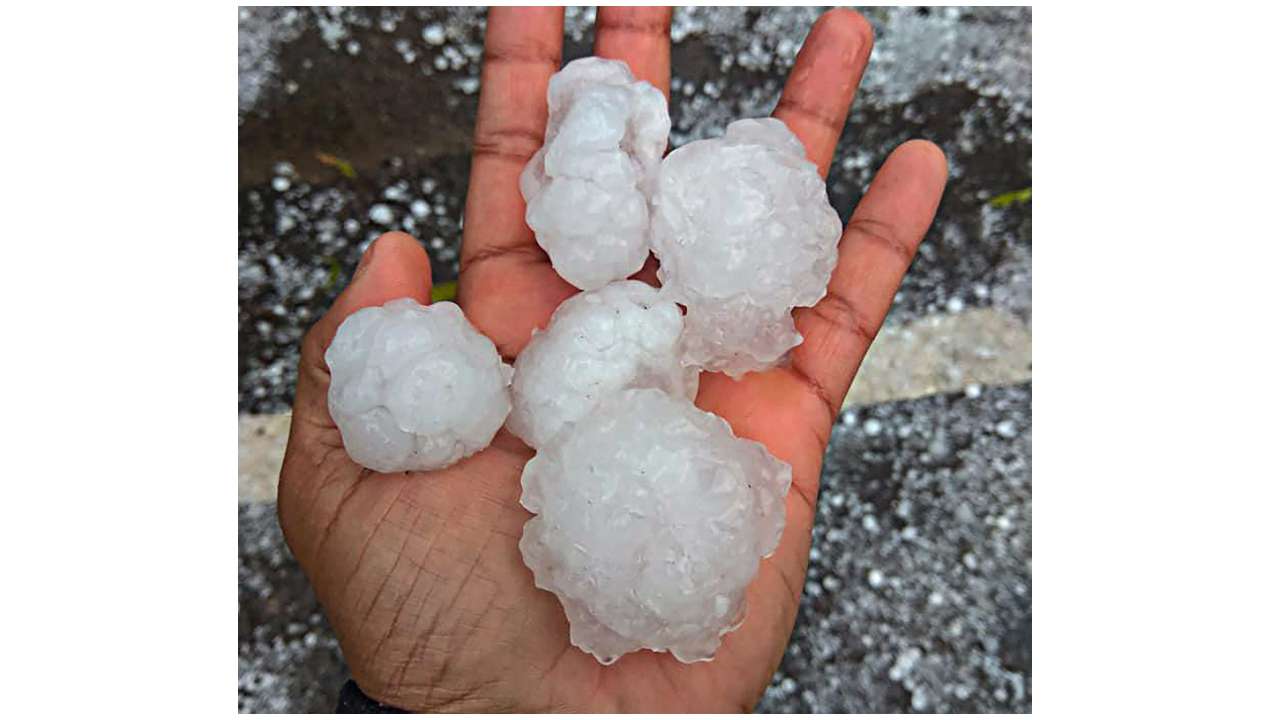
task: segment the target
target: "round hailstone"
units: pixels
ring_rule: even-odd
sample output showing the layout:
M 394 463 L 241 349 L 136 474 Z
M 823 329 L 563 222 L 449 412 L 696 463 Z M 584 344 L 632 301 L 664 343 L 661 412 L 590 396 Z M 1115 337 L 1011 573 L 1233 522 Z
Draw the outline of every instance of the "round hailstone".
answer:
M 512 386 L 513 408 L 507 427 L 532 447 L 540 448 L 564 428 L 586 416 L 602 399 L 632 387 L 653 387 L 690 400 L 697 394 L 697 368 L 681 366 L 677 348 L 683 324 L 680 310 L 673 302 L 661 300 L 656 289 L 637 281 L 617 281 L 599 290 L 577 294 L 559 305 L 545 331 L 536 333 L 516 360 Z
M 488 446 L 510 411 L 509 385 L 512 369 L 501 360 L 493 343 L 470 325 L 457 305 L 444 301 L 426 307 L 407 297 L 357 311 L 343 321 L 324 357 L 332 375 L 327 404 L 352 460 L 378 472 L 441 469 Z
M 624 62 L 588 57 L 571 62 L 551 78 L 548 90 L 549 116 L 544 143 L 521 173 L 520 188 L 527 205 L 526 220 L 557 272 L 570 283 L 584 290 L 598 289 L 613 280 L 626 278 L 641 268 L 649 253 L 648 187 L 665 151 L 671 123 L 663 93 L 647 82 L 636 81 Z
M 692 142 L 669 154 L 658 171 L 654 200 L 653 249 L 661 264 L 658 274 L 666 296 L 687 307 L 684 362 L 734 376 L 775 366 L 788 350 L 801 342 L 790 313 L 795 306 L 812 306 L 823 297 L 837 258 L 837 245 L 841 232 L 839 217 L 827 199 L 825 185 L 797 137 L 777 119 L 750 119 L 731 122 L 722 138 Z
M 645 648 L 670 652 L 683 663 L 712 659 L 722 636 L 739 626 L 746 615 L 745 589 L 757 572 L 759 560 L 775 550 L 784 525 L 784 498 L 790 485 L 791 469 L 758 443 L 734 437 L 726 421 L 654 388 L 626 390 L 603 401 L 590 416 L 560 435 L 524 466 L 521 504 L 538 515 L 527 523 L 519 547 L 538 587 L 557 594 L 570 622 L 570 641 L 608 665 L 627 652 Z

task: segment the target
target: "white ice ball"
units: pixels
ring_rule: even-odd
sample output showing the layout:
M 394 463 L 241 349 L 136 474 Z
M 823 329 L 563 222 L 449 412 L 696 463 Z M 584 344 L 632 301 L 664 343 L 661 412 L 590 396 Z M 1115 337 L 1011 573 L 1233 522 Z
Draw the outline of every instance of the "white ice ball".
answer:
M 570 641 L 608 665 L 627 652 L 644 648 L 670 652 L 681 662 L 711 660 L 724 635 L 740 625 L 746 614 L 745 592 L 760 564 L 777 547 L 784 525 L 784 499 L 791 482 L 791 467 L 772 456 L 760 443 L 734 437 L 726 421 L 656 389 L 632 389 L 610 396 L 583 420 L 542 448 L 523 470 L 521 504 L 538 515 L 527 523 L 519 547 L 538 587 L 557 594 L 570 623 Z
M 527 204 L 526 221 L 560 276 L 580 289 L 598 289 L 611 281 L 626 278 L 641 268 L 649 253 L 649 186 L 667 145 L 670 123 L 664 94 L 649 83 L 635 80 L 625 62 L 590 57 L 572 61 L 550 79 L 548 91 L 549 114 L 544 143 L 520 175 L 520 189 Z
M 721 372 L 734 376 L 775 366 L 790 348 L 801 342 L 790 313 L 794 307 L 815 305 L 823 296 L 836 262 L 841 226 L 815 165 L 806 159 L 803 145 L 782 121 L 770 118 L 741 120 L 731 123 L 723 137 L 692 142 L 670 153 L 660 165 L 654 194 L 653 249 L 661 264 L 658 274 L 665 295 L 685 306 L 685 362 Z
M 640 281 L 616 281 L 598 290 L 581 293 L 563 302 L 553 314 L 545 331 L 537 332 L 517 358 L 512 386 L 513 408 L 507 427 L 532 447 L 541 447 L 566 427 L 582 418 L 604 399 L 631 387 L 653 387 L 692 401 L 697 389 L 697 370 L 680 364 L 678 346 L 683 324 L 681 312 L 673 302 L 660 299 L 656 290 Z
M 378 472 L 441 469 L 488 446 L 510 411 L 509 383 L 512 371 L 501 359 L 493 343 L 471 326 L 457 305 L 445 301 L 424 307 L 408 297 L 357 311 L 343 321 L 324 357 L 332 375 L 327 404 L 351 459 Z

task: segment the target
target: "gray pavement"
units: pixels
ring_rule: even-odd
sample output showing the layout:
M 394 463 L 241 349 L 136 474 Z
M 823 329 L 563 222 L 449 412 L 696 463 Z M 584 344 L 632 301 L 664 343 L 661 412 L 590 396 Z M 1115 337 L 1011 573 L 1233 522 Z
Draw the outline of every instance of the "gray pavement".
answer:
M 965 391 L 848 410 L 834 433 L 826 455 L 806 588 L 791 646 L 758 709 L 782 712 L 1023 712 L 1031 711 L 1031 391 L 1029 383 L 1005 388 L 971 387 Z
M 858 380 L 827 452 L 810 576 L 793 642 L 760 711 L 1029 711 L 1031 707 L 1031 386 L 1031 12 L 1024 9 L 864 9 L 877 31 L 876 50 L 827 183 L 833 203 L 845 217 L 892 146 L 912 136 L 932 139 L 948 151 L 952 176 L 942 206 Z M 244 711 L 330 711 L 346 668 L 319 606 L 281 539 L 274 508 L 274 477 L 288 421 L 300 337 L 346 282 L 368 240 L 391 228 L 406 229 L 425 243 L 438 284 L 455 278 L 483 34 L 483 10 L 451 8 L 241 8 L 240 17 L 239 165 L 240 471 L 240 709 Z M 819 8 L 680 8 L 673 23 L 673 145 L 716 134 L 733 118 L 766 115 L 780 92 L 785 73 Z M 568 10 L 566 58 L 590 53 L 592 9 Z

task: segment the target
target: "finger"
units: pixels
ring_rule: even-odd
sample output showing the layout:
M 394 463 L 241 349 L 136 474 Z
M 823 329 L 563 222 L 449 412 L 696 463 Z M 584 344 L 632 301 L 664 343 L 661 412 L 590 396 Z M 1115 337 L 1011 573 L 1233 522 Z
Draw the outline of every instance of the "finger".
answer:
M 596 56 L 627 62 L 635 78 L 651 83 L 669 97 L 670 77 L 670 28 L 672 13 L 672 7 L 601 7 L 597 14 L 594 52 Z
M 808 158 L 817 165 L 821 176 L 826 177 L 838 139 L 841 134 L 857 87 L 867 63 L 873 43 L 873 31 L 868 22 L 854 11 L 839 9 L 826 12 L 813 26 L 797 57 L 773 116 L 785 122 L 804 144 Z
M 887 159 L 849 221 L 839 245 L 839 258 L 825 297 L 814 307 L 795 311 L 796 324 L 805 341 L 793 351 L 791 369 L 804 380 L 833 419 L 839 411 L 860 362 L 884 320 L 902 278 L 936 212 L 947 177 L 946 157 L 935 144 L 915 139 L 897 148 Z
M 409 297 L 424 305 L 430 303 L 431 271 L 429 259 L 421 244 L 405 233 L 392 232 L 380 236 L 366 251 L 349 285 L 338 297 L 331 308 L 311 329 L 303 339 L 297 389 L 294 406 L 294 417 L 326 426 L 332 424 L 327 409 L 329 373 L 324 354 L 343 320 L 359 309 L 381 305 L 393 299 Z
M 510 363 L 527 343 L 536 328 L 545 327 L 555 309 L 567 298 L 578 292 L 577 288 L 564 281 L 544 258 L 540 261 L 533 260 L 527 255 L 512 255 L 476 266 L 467 283 L 459 287 L 459 303 L 474 326 L 493 341 L 503 359 Z
M 672 7 L 602 7 L 598 10 L 594 51 L 596 56 L 627 62 L 635 78 L 651 83 L 668 98 L 670 93 L 670 29 L 672 14 Z M 650 253 L 644 266 L 630 277 L 657 287 L 657 259 Z
M 519 191 L 518 178 L 529 159 L 542 144 L 547 117 L 547 86 L 551 75 L 560 68 L 563 34 L 563 8 L 532 8 L 500 7 L 489 11 L 474 140 L 469 192 L 467 197 L 460 263 L 463 275 L 474 264 L 508 256 L 541 252 L 524 220 L 525 205 Z
M 655 288 L 660 288 L 661 284 L 657 276 L 657 271 L 659 267 L 659 262 L 654 254 L 650 253 L 640 270 L 628 277 L 628 279 L 643 282 Z

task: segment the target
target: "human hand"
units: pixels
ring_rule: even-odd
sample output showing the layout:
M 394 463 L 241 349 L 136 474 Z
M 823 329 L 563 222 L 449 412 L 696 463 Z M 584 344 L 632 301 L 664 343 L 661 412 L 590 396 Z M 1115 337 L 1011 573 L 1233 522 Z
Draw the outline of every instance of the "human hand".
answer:
M 519 504 L 521 470 L 533 453 L 504 429 L 489 448 L 443 471 L 379 475 L 349 459 L 325 404 L 330 376 L 322 356 L 342 320 L 354 311 L 402 296 L 429 303 L 431 267 L 420 245 L 404 233 L 388 233 L 371 246 L 350 285 L 304 340 L 291 432 L 279 487 L 279 514 L 286 538 L 325 607 L 356 682 L 366 694 L 388 705 L 415 710 L 505 711 L 753 710 L 788 644 L 803 587 L 823 452 L 842 399 L 936 210 L 946 176 L 946 160 L 933 144 L 913 140 L 896 149 L 883 165 L 845 230 L 826 298 L 793 314 L 805 342 L 792 351 L 789 365 L 735 380 L 704 372 L 696 405 L 725 418 L 738 436 L 760 441 L 793 468 L 784 535 L 749 588 L 746 623 L 726 637 L 713 662 L 684 665 L 665 653 L 635 652 L 606 667 L 570 644 L 567 622 L 557 598 L 536 588 L 516 546 L 529 515 Z M 547 80 L 561 67 L 562 8 L 493 8 L 489 16 L 461 259 L 459 301 L 470 320 L 510 361 L 563 300 L 578 291 L 557 275 L 525 224 L 517 177 L 544 137 Z M 789 124 L 824 177 L 872 46 L 872 28 L 853 11 L 830 11 L 814 24 L 773 114 Z M 670 76 L 669 8 L 600 8 L 594 54 L 627 61 L 636 76 L 668 93 Z

